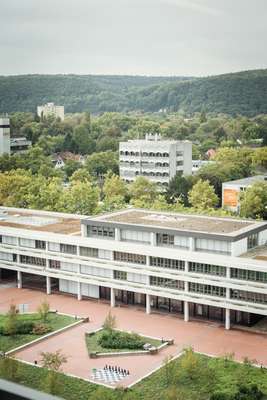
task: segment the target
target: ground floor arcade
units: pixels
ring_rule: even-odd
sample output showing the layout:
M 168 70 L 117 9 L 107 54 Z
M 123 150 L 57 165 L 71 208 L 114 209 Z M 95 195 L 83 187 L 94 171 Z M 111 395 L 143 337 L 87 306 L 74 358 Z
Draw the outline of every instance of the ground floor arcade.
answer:
M 97 299 L 101 301 L 109 302 L 111 307 L 129 307 L 133 306 L 144 309 L 147 314 L 156 313 L 167 313 L 183 317 L 184 321 L 191 319 L 217 321 L 225 324 L 225 329 L 230 329 L 231 324 L 238 324 L 247 326 L 251 326 L 261 319 L 261 315 L 238 311 L 207 305 L 173 299 L 166 297 L 157 296 L 129 291 L 100 286 L 94 292 L 93 296 L 91 297 L 89 291 L 84 292 L 82 288 L 82 284 L 75 282 L 72 290 L 65 290 L 59 279 L 26 273 L 17 271 L 15 276 L 18 288 L 26 288 L 44 291 L 48 294 L 63 292 L 75 296 L 80 300 L 84 298 L 91 298 Z M 14 274 L 5 274 L 5 272 L 2 268 L 2 280 L 7 275 L 7 279 L 14 278 Z M 9 271 L 11 273 L 15 271 Z

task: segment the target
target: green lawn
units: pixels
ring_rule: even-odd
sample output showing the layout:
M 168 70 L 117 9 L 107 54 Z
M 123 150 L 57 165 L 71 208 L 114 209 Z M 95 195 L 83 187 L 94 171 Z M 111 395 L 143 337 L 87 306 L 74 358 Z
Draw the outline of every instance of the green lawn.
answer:
M 132 351 L 136 351 L 136 350 L 125 348 L 118 348 L 120 349 L 112 348 L 105 348 L 101 346 L 98 342 L 99 337 L 100 337 L 104 330 L 103 329 L 101 330 L 96 332 L 92 334 L 86 334 L 86 343 L 88 351 L 88 353 L 97 352 L 105 353 L 110 352 L 119 352 Z M 159 346 L 163 343 L 159 340 L 148 338 L 142 336 L 146 343 L 150 343 L 151 345 L 157 347 Z
M 0 351 L 8 351 L 19 346 L 27 343 L 35 339 L 42 337 L 42 335 L 30 334 L 21 334 L 13 336 L 6 336 L 0 334 Z M 59 315 L 55 313 L 49 313 L 47 323 L 51 328 L 51 332 L 59 329 L 71 324 L 75 322 L 74 318 L 69 316 Z M 42 322 L 38 314 L 23 314 L 18 316 L 18 320 L 25 321 L 32 321 L 38 323 Z M 0 326 L 4 325 L 5 321 L 7 317 L 4 315 L 0 315 Z
M 211 358 L 204 356 L 194 355 L 192 361 L 184 356 L 170 363 L 168 368 L 164 367 L 141 382 L 125 392 L 118 390 L 112 390 L 92 384 L 86 382 L 80 379 L 69 377 L 58 373 L 57 395 L 67 400 L 209 400 L 211 394 L 217 391 L 221 391 L 231 394 L 236 392 L 239 383 L 251 384 L 256 383 L 266 396 L 267 392 L 267 373 L 266 369 L 255 368 L 247 364 L 239 364 L 227 359 L 219 358 Z M 47 390 L 46 382 L 47 372 L 45 369 L 38 368 L 15 361 L 10 361 L 17 365 L 19 369 L 4 367 L 4 362 L 0 360 L 0 377 L 11 378 L 8 374 L 12 373 L 16 382 L 41 390 Z M 90 371 L 87 372 L 89 377 Z

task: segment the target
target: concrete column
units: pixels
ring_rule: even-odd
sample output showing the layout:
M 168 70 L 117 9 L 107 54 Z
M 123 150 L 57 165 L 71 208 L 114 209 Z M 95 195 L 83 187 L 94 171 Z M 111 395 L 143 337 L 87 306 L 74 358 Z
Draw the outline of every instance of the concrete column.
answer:
M 150 256 L 147 255 L 146 258 L 146 265 L 149 266 L 150 266 Z
M 113 288 L 111 288 L 110 297 L 110 307 L 115 307 L 115 289 Z
M 189 282 L 185 281 L 184 282 L 184 291 L 187 292 L 189 291 Z
M 189 321 L 189 305 L 188 301 L 184 301 L 184 321 L 187 322 Z
M 87 225 L 83 223 L 81 223 L 81 235 L 82 237 L 86 237 L 88 236 L 87 233 Z
M 46 286 L 47 294 L 50 295 L 51 293 L 51 279 L 48 275 L 46 278 Z
M 151 296 L 148 294 L 146 294 L 146 314 L 150 314 L 151 312 L 151 306 L 150 302 L 151 300 Z
M 225 328 L 226 330 L 230 330 L 230 309 L 226 308 L 225 311 Z
M 121 239 L 121 235 L 120 228 L 115 228 L 115 240 L 120 241 Z
M 189 262 L 187 261 L 185 261 L 185 272 L 188 273 L 189 271 Z
M 17 286 L 20 290 L 22 287 L 22 273 L 21 271 L 17 271 Z
M 190 237 L 189 240 L 189 250 L 191 251 L 195 251 L 195 239 L 194 237 Z
M 77 284 L 77 297 L 78 301 L 81 301 L 82 299 L 81 288 L 81 284 L 79 281 Z
M 156 240 L 156 234 L 155 232 L 151 232 L 150 237 L 150 243 L 152 246 L 156 246 L 157 245 Z

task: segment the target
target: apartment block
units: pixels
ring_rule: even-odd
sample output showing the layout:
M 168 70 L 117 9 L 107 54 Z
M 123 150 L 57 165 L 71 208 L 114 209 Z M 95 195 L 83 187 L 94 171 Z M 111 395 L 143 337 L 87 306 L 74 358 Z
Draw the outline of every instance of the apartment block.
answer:
M 58 106 L 51 102 L 49 102 L 44 105 L 40 106 L 37 107 L 37 114 L 41 119 L 42 115 L 43 117 L 47 117 L 50 115 L 52 115 L 56 117 L 56 118 L 60 118 L 63 122 L 64 118 L 64 106 Z
M 185 175 L 192 175 L 192 143 L 187 141 L 162 140 L 160 135 L 146 135 L 146 138 L 142 140 L 130 140 L 126 142 L 120 142 L 119 150 L 120 156 L 120 177 L 127 182 L 132 182 L 139 176 L 143 176 L 156 183 L 163 186 L 168 186 L 169 181 L 179 172 Z
M 6 154 L 10 154 L 10 121 L 8 117 L 6 116 L 2 117 L 0 117 L 0 156 L 6 153 Z
M 121 304 L 142 306 L 146 313 L 163 312 L 183 315 L 185 321 L 194 318 L 222 321 L 228 330 L 232 324 L 251 325 L 267 314 L 267 222 L 157 212 L 135 209 L 128 209 L 118 212 L 92 217 L 41 211 L 7 208 L 0 208 L 0 263 L 2 279 L 11 275 L 15 275 L 18 287 L 35 287 L 46 290 L 49 295 L 51 291 L 68 293 L 75 296 L 81 301 L 83 297 L 109 300 L 111 307 Z

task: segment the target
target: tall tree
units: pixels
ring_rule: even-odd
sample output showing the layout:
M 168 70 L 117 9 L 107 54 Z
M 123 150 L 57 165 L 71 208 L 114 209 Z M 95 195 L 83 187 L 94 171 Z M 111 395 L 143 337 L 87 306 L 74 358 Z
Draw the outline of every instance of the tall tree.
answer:
M 191 205 L 199 211 L 208 209 L 213 208 L 217 205 L 219 200 L 216 194 L 215 193 L 214 188 L 210 185 L 208 181 L 203 181 L 200 179 L 192 188 L 189 192 L 189 201 Z
M 249 218 L 260 218 L 267 219 L 267 182 L 258 181 L 254 183 L 251 187 L 247 188 L 246 191 L 242 192 L 240 196 L 240 212 L 241 216 Z

